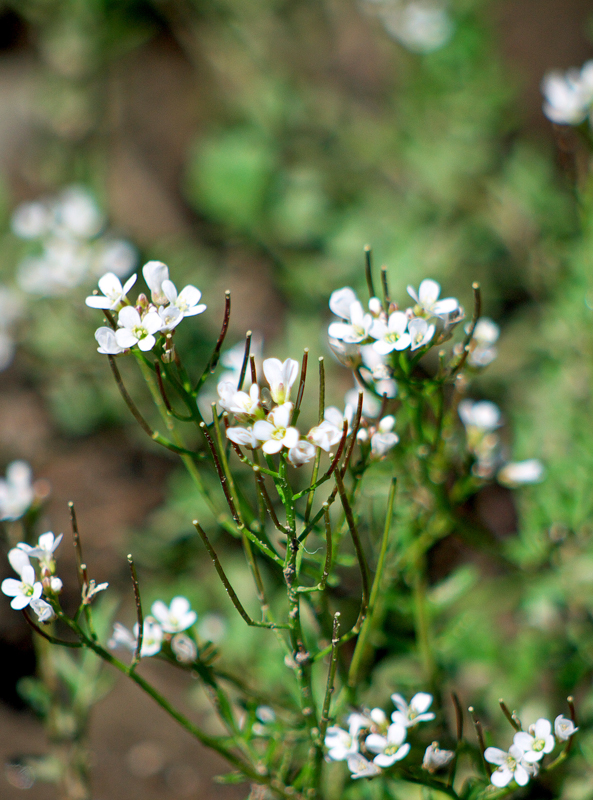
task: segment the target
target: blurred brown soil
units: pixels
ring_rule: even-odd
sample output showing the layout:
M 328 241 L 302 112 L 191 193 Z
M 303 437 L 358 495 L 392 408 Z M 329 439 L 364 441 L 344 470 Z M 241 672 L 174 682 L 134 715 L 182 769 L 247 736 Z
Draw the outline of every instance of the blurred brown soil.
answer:
M 46 512 L 55 532 L 68 531 L 67 500 L 75 501 L 92 575 L 98 580 L 117 580 L 124 558 L 128 528 L 141 525 L 147 514 L 160 503 L 171 461 L 146 452 L 111 431 L 81 439 L 66 439 L 56 433 L 38 395 L 7 373 L 0 373 L 0 456 L 3 464 L 18 456 L 32 461 L 36 475 L 50 481 L 53 496 Z M 195 225 L 180 198 L 179 183 L 186 150 L 213 99 L 205 97 L 198 78 L 205 65 L 190 66 L 184 55 L 169 43 L 156 40 L 132 54 L 114 85 L 113 112 L 116 122 L 109 157 L 110 206 L 116 223 L 142 246 L 152 246 L 157 239 L 187 234 Z M 223 763 L 200 747 L 131 683 L 119 679 L 110 695 L 96 708 L 91 727 L 94 786 L 93 800 L 175 800 L 179 798 L 245 798 L 248 788 L 212 785 L 212 774 L 226 771 Z M 588 0 L 507 0 L 492 4 L 504 53 L 523 78 L 523 99 L 530 127 L 536 128 L 546 124 L 540 110 L 539 82 L 548 69 L 581 64 L 593 52 L 582 31 L 592 9 Z M 19 49 L 0 55 L 0 164 L 9 170 L 17 195 L 27 195 L 27 161 L 20 162 L 37 120 L 34 102 L 34 66 L 30 52 Z M 238 303 L 237 308 L 250 309 L 251 318 L 241 318 L 239 327 L 276 330 L 278 322 L 268 310 L 278 307 L 266 266 L 239 247 L 229 247 L 226 280 L 242 297 L 248 294 L 247 282 L 257 276 L 259 304 Z M 0 762 L 25 753 L 44 753 L 47 747 L 42 728 L 30 713 L 0 703 Z M 26 660 L 31 638 L 25 623 L 3 601 L 0 605 L 0 641 L 7 645 L 10 658 Z M 158 663 L 142 666 L 168 696 L 186 707 L 186 676 L 166 673 Z M 367 47 L 357 40 L 354 26 L 339 51 L 339 61 L 358 60 Z M 55 800 L 55 788 L 37 784 L 25 795 L 33 800 Z M 14 800 L 24 794 L 0 777 L 0 798 Z

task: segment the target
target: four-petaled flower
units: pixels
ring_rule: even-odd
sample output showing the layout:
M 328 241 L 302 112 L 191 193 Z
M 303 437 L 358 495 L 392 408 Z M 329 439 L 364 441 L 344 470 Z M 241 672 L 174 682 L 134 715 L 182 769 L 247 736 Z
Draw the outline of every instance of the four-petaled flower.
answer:
M 168 608 L 164 602 L 159 600 L 155 601 L 151 608 L 152 614 L 159 624 L 165 633 L 178 633 L 186 630 L 192 626 L 196 621 L 197 617 L 197 613 L 191 609 L 189 600 L 182 596 L 176 596 L 172 600 Z
M 361 343 L 369 337 L 373 325 L 375 321 L 370 313 L 365 313 L 361 304 L 358 300 L 351 304 L 348 316 L 349 322 L 337 322 L 329 324 L 328 335 L 333 339 L 340 340 L 347 343 Z
M 552 751 L 555 745 L 555 740 L 552 734 L 552 727 L 550 721 L 541 717 L 534 724 L 529 727 L 529 732 L 519 731 L 514 735 L 513 744 L 521 749 L 523 753 L 523 759 L 528 763 L 534 763 L 541 760 L 546 754 Z
M 63 538 L 63 533 L 56 538 L 52 532 L 47 532 L 39 536 L 38 543 L 35 547 L 25 543 L 20 543 L 16 546 L 26 553 L 28 557 L 33 557 L 39 559 L 40 566 L 47 569 L 52 573 L 55 565 L 54 553 Z
M 422 721 L 429 721 L 435 718 L 435 714 L 427 710 L 432 705 L 433 698 L 431 694 L 421 692 L 414 695 L 408 705 L 402 695 L 396 693 L 391 695 L 391 699 L 398 710 L 392 713 L 392 722 L 401 724 L 406 727 L 411 727 Z
M 162 290 L 171 306 L 178 308 L 183 317 L 191 316 L 203 313 L 207 307 L 205 304 L 200 304 L 201 292 L 194 285 L 187 285 L 178 294 L 177 289 L 172 281 L 166 279 L 162 281 Z
M 376 765 L 380 767 L 385 768 L 392 766 L 395 762 L 403 759 L 408 753 L 410 749 L 410 743 L 404 743 L 407 732 L 406 726 L 398 722 L 394 722 L 387 728 L 386 737 L 372 732 L 365 740 L 365 747 L 370 751 L 377 754 L 373 760 Z
M 488 747 L 484 752 L 484 759 L 490 763 L 497 765 L 491 776 L 491 781 L 493 785 L 501 788 L 507 786 L 513 778 L 519 786 L 524 786 L 529 782 L 530 776 L 529 768 L 524 760 L 524 751 L 517 745 L 513 743 L 507 752 L 495 747 Z
M 93 308 L 104 309 L 117 310 L 120 305 L 125 303 L 127 293 L 132 287 L 136 281 L 138 275 L 134 274 L 126 281 L 123 287 L 119 278 L 113 272 L 108 272 L 100 278 L 98 282 L 99 288 L 103 293 L 103 295 L 92 295 L 87 297 L 85 301 L 86 305 Z
M 441 286 L 436 281 L 429 279 L 425 279 L 421 283 L 417 294 L 413 286 L 408 285 L 407 290 L 411 297 L 416 301 L 420 312 L 432 316 L 443 317 L 456 311 L 459 307 L 458 301 L 454 298 L 447 298 L 439 300 Z
M 37 581 L 34 568 L 29 564 L 23 566 L 20 572 L 20 580 L 9 578 L 2 581 L 1 588 L 2 592 L 6 595 L 13 598 L 11 602 L 11 608 L 18 610 L 22 610 L 28 606 L 34 601 L 40 599 L 43 591 L 41 582 Z
M 293 407 L 292 403 L 285 403 L 276 407 L 273 411 L 269 413 L 266 420 L 258 420 L 253 427 L 253 434 L 262 444 L 263 453 L 270 454 L 278 453 L 284 447 L 289 449 L 296 446 L 300 437 L 298 429 L 289 425 Z
M 154 334 L 158 332 L 163 325 L 163 321 L 156 311 L 150 311 L 142 317 L 136 308 L 131 306 L 126 306 L 119 312 L 118 321 L 120 327 L 115 331 L 116 343 L 123 348 L 130 348 L 137 344 L 140 350 L 145 351 L 151 350 L 156 342 Z
M 380 319 L 375 320 L 372 326 L 371 333 L 376 340 L 373 344 L 374 350 L 382 355 L 386 355 L 395 350 L 399 351 L 404 350 L 410 346 L 412 340 L 410 335 L 407 331 L 408 325 L 408 319 L 405 313 L 399 311 L 395 311 L 389 315 L 387 323 Z
M 424 318 L 414 318 L 408 321 L 408 331 L 411 341 L 411 350 L 413 351 L 427 345 L 433 337 L 436 328 L 434 324 L 428 324 Z

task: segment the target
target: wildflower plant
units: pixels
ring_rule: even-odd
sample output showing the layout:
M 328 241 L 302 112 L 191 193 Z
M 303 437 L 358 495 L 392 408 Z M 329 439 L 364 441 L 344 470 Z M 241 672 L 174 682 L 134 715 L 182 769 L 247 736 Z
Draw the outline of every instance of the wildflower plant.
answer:
M 498 407 L 487 401 L 472 401 L 466 396 L 473 376 L 492 360 L 498 331 L 492 322 L 481 320 L 481 295 L 475 283 L 470 320 L 456 298 L 440 298 L 441 286 L 431 278 L 408 290 L 409 300 L 400 306 L 390 295 L 386 270 L 381 271 L 381 298 L 375 293 L 370 250 L 366 250 L 366 279 L 370 298 L 365 306 L 350 287 L 338 289 L 330 296 L 329 344 L 339 361 L 351 370 L 357 388 L 347 394 L 344 409 L 327 405 L 324 358 L 319 359 L 315 425 L 306 430 L 300 419 L 312 416 L 304 401 L 311 381 L 307 349 L 300 360 L 267 358 L 258 366 L 248 331 L 239 368 L 225 374 L 208 409 L 202 399 L 221 356 L 232 309 L 228 291 L 220 336 L 200 375 L 191 377 L 174 340 L 177 327 L 207 310 L 193 284 L 178 291 L 164 262 L 150 261 L 141 270 L 148 290 L 131 297 L 137 286 L 135 274 L 122 285 L 116 274 L 106 273 L 85 303 L 106 316 L 95 337 L 127 408 L 150 439 L 180 457 L 211 517 L 192 522 L 234 609 L 258 637 L 272 637 L 292 688 L 286 697 L 266 696 L 265 713 L 255 704 L 262 690 L 219 666 L 225 648 L 199 638 L 198 614 L 183 595 L 155 602 L 146 616 L 134 561 L 129 557 L 137 620 L 131 631 L 116 621 L 110 640 L 103 643 L 92 620 L 96 600 L 109 586 L 89 579 L 72 510 L 81 591 L 79 608 L 72 614 L 61 606 L 62 581 L 56 575 L 56 556 L 62 537 L 46 532 L 33 544 L 19 542 L 8 555 L 16 576 L 3 581 L 2 590 L 46 643 L 89 650 L 130 678 L 203 744 L 223 756 L 241 780 L 265 787 L 271 797 L 324 798 L 330 761 L 345 762 L 352 780 L 404 781 L 438 788 L 452 797 L 489 796 L 488 783 L 508 792 L 567 757 L 577 728 L 572 704 L 570 720 L 559 714 L 554 725 L 542 718 L 524 732 L 516 716 L 501 705 L 516 732 L 509 752 L 485 746 L 480 723 L 474 716 L 478 746 L 468 747 L 463 737 L 463 712 L 454 694 L 455 724 L 453 731 L 433 697 L 439 695 L 440 666 L 434 655 L 427 599 L 427 553 L 441 538 L 468 525 L 461 506 L 486 483 L 505 471 L 507 484 L 542 479 L 542 466 L 508 463 L 498 432 L 504 421 Z M 403 575 L 412 600 L 419 668 L 416 692 L 409 701 L 399 692 L 392 693 L 393 711 L 365 707 L 363 690 L 376 662 L 375 633 L 385 616 L 384 589 Z M 157 657 L 199 676 L 226 732 L 215 737 L 191 721 L 142 676 L 137 667 L 142 659 Z M 241 545 L 262 613 L 253 615 L 231 581 L 210 534 L 214 525 Z M 126 387 L 119 365 L 123 359 L 135 362 L 160 415 L 165 434 L 151 425 Z M 373 481 L 384 487 L 382 534 L 373 537 L 365 519 L 364 493 Z M 461 783 L 455 780 L 458 757 L 470 753 L 475 774 Z M 410 532 L 404 549 L 394 533 L 396 495 L 401 502 L 400 523 Z M 207 467 L 217 477 L 218 493 L 202 473 Z M 559 742 L 565 749 L 550 765 L 548 757 Z M 270 748 L 264 744 L 271 730 L 281 731 Z M 114 656 L 115 650 L 129 651 L 127 661 Z M 338 592 L 346 569 L 349 586 Z M 451 750 L 434 740 L 435 731 Z

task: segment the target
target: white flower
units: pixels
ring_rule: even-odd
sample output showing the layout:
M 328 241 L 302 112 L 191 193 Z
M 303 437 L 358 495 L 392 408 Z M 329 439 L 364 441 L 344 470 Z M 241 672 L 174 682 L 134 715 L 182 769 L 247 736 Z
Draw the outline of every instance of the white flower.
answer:
M 39 622 L 44 623 L 50 622 L 56 616 L 51 605 L 42 599 L 35 599 L 30 602 L 30 606 L 36 614 Z
M 315 456 L 316 450 L 313 444 L 305 440 L 301 439 L 297 444 L 289 449 L 287 458 L 291 464 L 296 467 L 299 467 L 311 461 Z
M 16 520 L 23 516 L 34 500 L 34 492 L 32 484 L 32 470 L 28 463 L 22 460 L 10 462 L 6 470 L 6 479 L 0 479 L 0 520 Z
M 358 752 L 347 757 L 348 768 L 352 774 L 351 777 L 355 779 L 366 777 L 374 777 L 381 774 L 381 768 L 376 764 L 369 761 Z
M 26 553 L 30 557 L 38 558 L 42 568 L 46 568 L 50 571 L 53 571 L 55 565 L 54 552 L 62 541 L 63 533 L 56 538 L 52 532 L 47 532 L 39 536 L 38 543 L 36 546 L 31 546 L 25 543 L 20 543 L 16 546 Z
M 452 761 L 455 755 L 454 751 L 445 750 L 438 747 L 438 742 L 434 742 L 426 748 L 422 764 L 423 769 L 424 769 L 431 773 L 435 772 L 443 768 Z
M 459 403 L 458 410 L 459 416 L 467 429 L 476 429 L 482 432 L 490 432 L 501 426 L 501 413 L 499 408 L 493 403 L 489 401 L 481 401 L 475 402 L 471 400 L 464 400 Z
M 215 613 L 207 613 L 200 616 L 200 621 L 198 624 L 198 633 L 201 638 L 205 640 L 210 641 L 216 644 L 222 641 L 226 633 L 227 624 L 225 618 L 219 614 Z
M 266 420 L 258 420 L 253 427 L 253 435 L 263 443 L 262 449 L 265 454 L 274 454 L 279 452 L 284 446 L 288 449 L 296 446 L 300 438 L 299 431 L 294 427 L 289 427 L 293 407 L 293 403 L 285 403 L 276 407 L 273 411 L 269 413 Z
M 498 339 L 500 334 L 499 326 L 492 320 L 484 317 L 479 319 L 475 328 L 470 345 L 470 350 L 467 360 L 469 365 L 473 367 L 480 368 L 484 367 L 491 363 L 497 356 L 497 350 L 493 346 Z M 465 332 L 469 333 L 471 329 L 471 325 L 465 325 Z
M 411 350 L 414 350 L 424 346 L 430 342 L 435 332 L 435 324 L 428 325 L 425 319 L 421 318 L 413 318 L 408 323 L 408 330 L 411 340 Z
M 121 327 L 115 332 L 117 344 L 123 348 L 130 348 L 137 344 L 140 350 L 145 351 L 151 350 L 156 342 L 154 334 L 159 331 L 164 323 L 156 311 L 149 311 L 142 319 L 136 307 L 126 306 L 119 311 L 118 322 Z
M 251 449 L 256 449 L 260 446 L 261 442 L 255 435 L 253 427 L 245 427 L 237 426 L 235 427 L 229 427 L 226 431 L 226 435 L 228 439 L 238 445 L 247 447 Z
M 220 398 L 220 405 L 226 410 L 233 413 L 240 420 L 245 421 L 264 416 L 264 412 L 260 402 L 259 387 L 257 384 L 252 384 L 248 393 L 243 391 L 236 391 L 236 387 L 228 381 L 218 385 L 218 389 Z
M 334 314 L 342 319 L 347 320 L 351 320 L 350 312 L 351 306 L 355 303 L 359 302 L 355 292 L 349 287 L 345 287 L 335 291 L 331 294 L 329 302 L 329 307 Z
M 391 716 L 393 722 L 398 723 L 406 727 L 411 727 L 422 721 L 429 721 L 435 718 L 435 714 L 431 712 L 427 712 L 432 703 L 433 699 L 432 695 L 420 692 L 414 695 L 408 705 L 402 695 L 396 693 L 391 695 L 392 700 L 397 709 Z
M 134 652 L 137 642 L 137 640 L 129 629 L 128 629 L 119 622 L 114 622 L 112 635 L 108 642 L 108 647 L 111 649 L 115 649 L 121 646 L 133 652 Z
M 176 596 L 172 600 L 168 608 L 164 602 L 159 600 L 155 601 L 151 608 L 152 614 L 156 619 L 165 633 L 176 633 L 184 631 L 193 625 L 197 618 L 197 613 L 191 609 L 189 600 L 182 596 Z
M 96 350 L 101 354 L 118 355 L 126 350 L 117 343 L 115 332 L 111 327 L 103 326 L 96 330 L 95 334 L 95 338 L 99 346 Z
M 381 355 L 386 355 L 390 353 L 394 350 L 400 351 L 405 349 L 411 345 L 411 336 L 407 331 L 408 323 L 408 319 L 405 313 L 400 311 L 396 311 L 389 315 L 387 323 L 380 319 L 374 321 L 371 330 L 371 334 L 376 340 L 373 344 L 373 349 Z
M 86 305 L 93 308 L 116 310 L 120 304 L 125 302 L 127 293 L 132 287 L 136 281 L 138 275 L 134 274 L 126 281 L 123 287 L 119 278 L 113 272 L 108 272 L 99 279 L 98 284 L 99 288 L 103 293 L 103 295 L 92 295 L 87 297 L 85 301 Z
M 428 53 L 439 49 L 447 43 L 453 34 L 454 26 L 451 18 L 445 7 L 437 0 L 414 0 L 396 5 L 381 13 L 383 23 L 388 33 L 402 45 L 412 52 L 421 53 Z
M 521 748 L 514 744 L 509 748 L 508 753 L 500 749 L 493 747 L 486 748 L 484 755 L 485 760 L 498 766 L 491 775 L 491 783 L 500 788 L 508 786 L 513 777 L 518 785 L 523 786 L 529 782 L 530 775 L 528 770 L 528 766 L 524 763 L 523 758 L 524 754 Z
M 513 487 L 525 484 L 537 483 L 543 480 L 544 474 L 544 466 L 538 459 L 530 459 L 520 462 L 509 462 L 499 471 L 497 477 L 500 483 Z
M 386 736 L 381 736 L 380 734 L 372 733 L 365 739 L 365 747 L 370 751 L 377 754 L 373 760 L 376 765 L 383 768 L 387 768 L 393 765 L 397 761 L 402 760 L 408 753 L 410 749 L 410 743 L 403 744 L 407 734 L 406 726 L 400 723 L 392 723 L 387 730 Z
M 269 706 L 262 706 L 257 707 L 255 711 L 257 717 L 263 724 L 269 723 L 273 723 L 276 719 L 276 715 L 273 709 Z
M 548 753 L 552 751 L 555 745 L 555 739 L 551 732 L 552 728 L 550 721 L 546 719 L 540 718 L 534 724 L 529 727 L 529 732 L 519 731 L 514 736 L 513 743 L 523 751 L 523 759 L 530 764 L 539 761 Z
M 205 304 L 200 304 L 201 293 L 194 285 L 188 285 L 178 294 L 176 287 L 172 281 L 166 279 L 162 281 L 162 290 L 172 306 L 177 307 L 184 317 L 191 316 L 203 313 L 207 308 Z
M 368 723 L 365 717 L 359 714 L 351 714 L 348 719 L 349 728 L 348 732 L 337 726 L 331 726 L 327 728 L 324 744 L 328 749 L 328 758 L 335 761 L 340 761 L 346 759 L 353 754 L 358 753 L 359 747 L 358 734 Z
M 83 187 L 73 186 L 63 191 L 55 208 L 58 227 L 68 234 L 83 239 L 90 239 L 99 233 L 104 221 L 103 217 L 91 195 Z
M 554 71 L 545 75 L 541 87 L 545 100 L 543 108 L 544 113 L 553 123 L 577 125 L 584 121 L 588 114 L 593 100 L 593 61 L 587 61 L 580 70 L 572 68 L 565 73 Z
M 278 359 L 270 358 L 263 361 L 263 368 L 264 374 L 270 386 L 270 391 L 274 402 L 281 406 L 289 400 L 291 388 L 297 378 L 299 367 L 298 362 L 292 359 L 288 359 L 282 362 Z
M 370 313 L 365 314 L 362 306 L 359 301 L 355 301 L 350 306 L 348 318 L 351 322 L 337 322 L 329 324 L 328 333 L 330 338 L 353 344 L 360 343 L 369 337 L 371 328 L 375 321 Z
M 94 274 L 102 275 L 106 272 L 111 272 L 121 278 L 129 274 L 136 264 L 138 256 L 136 249 L 130 242 L 123 240 L 113 239 L 97 243 L 93 256 L 93 261 L 92 270 Z
M 172 330 L 183 320 L 184 316 L 178 307 L 173 305 L 167 306 L 159 306 L 158 310 L 158 314 L 162 322 L 160 330 L 164 333 L 170 332 Z
M 178 661 L 182 663 L 193 663 L 197 657 L 197 647 L 194 641 L 185 633 L 176 633 L 171 640 L 171 648 Z
M 13 232 L 19 237 L 23 239 L 33 239 L 40 238 L 48 232 L 52 221 L 52 214 L 50 209 L 47 204 L 41 201 L 33 201 L 19 205 L 12 216 L 11 225 Z
M 328 407 L 324 412 L 324 419 L 319 425 L 312 428 L 307 435 L 307 439 L 314 444 L 328 453 L 332 446 L 340 441 L 343 435 L 343 426 L 345 419 L 350 424 L 353 415 L 353 411 L 351 406 L 347 404 L 344 416 L 337 407 Z
M 42 582 L 36 581 L 35 570 L 31 565 L 25 565 L 20 572 L 21 581 L 10 578 L 5 579 L 1 585 L 1 589 L 4 594 L 13 598 L 11 602 L 11 607 L 17 610 L 21 610 L 30 605 L 32 601 L 37 600 L 42 596 Z
M 379 422 L 377 431 L 371 435 L 371 453 L 374 458 L 381 458 L 399 442 L 399 436 L 392 432 L 395 422 L 395 418 L 389 414 Z
M 160 652 L 163 638 L 163 633 L 162 629 L 156 620 L 152 616 L 147 616 L 143 622 L 143 635 L 142 644 L 140 652 L 140 657 L 142 658 L 154 656 Z M 133 628 L 134 646 L 134 650 L 136 645 L 138 634 L 138 623 L 135 623 Z
M 31 566 L 28 554 L 18 546 L 11 549 L 8 553 L 8 558 L 9 562 L 16 573 L 21 576 L 25 567 Z
M 438 301 L 441 286 L 435 280 L 425 279 L 421 283 L 417 294 L 413 286 L 408 286 L 407 290 L 410 295 L 427 315 L 443 317 L 458 310 L 459 306 L 458 301 L 454 298 L 446 298 Z
M 554 729 L 556 737 L 560 740 L 566 741 L 580 729 L 574 725 L 573 721 L 564 717 L 562 714 L 556 717 L 554 724 Z
M 142 270 L 145 281 L 151 291 L 152 300 L 157 306 L 166 304 L 167 297 L 163 289 L 163 282 L 169 280 L 169 274 L 168 267 L 162 262 L 153 260 L 148 262 L 143 266 Z

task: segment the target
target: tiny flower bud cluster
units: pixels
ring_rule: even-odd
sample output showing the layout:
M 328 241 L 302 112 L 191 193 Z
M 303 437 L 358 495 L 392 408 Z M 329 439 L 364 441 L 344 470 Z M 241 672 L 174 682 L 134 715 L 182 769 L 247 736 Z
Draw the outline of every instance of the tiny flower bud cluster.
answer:
M 135 283 L 137 275 L 132 275 L 123 286 L 115 273 L 107 273 L 100 278 L 98 284 L 103 295 L 95 294 L 87 297 L 85 302 L 89 307 L 107 310 L 117 315 L 117 329 L 101 326 L 94 335 L 99 345 L 98 352 L 103 354 L 118 355 L 136 346 L 143 351 L 149 351 L 155 346 L 157 334 L 170 334 L 183 318 L 203 313 L 206 309 L 206 305 L 200 303 L 201 293 L 194 285 L 188 285 L 180 293 L 169 277 L 168 267 L 164 263 L 157 261 L 150 261 L 145 264 L 142 270 L 144 278 L 150 290 L 151 300 L 144 294 L 140 294 L 133 306 L 128 299 L 127 294 Z
M 557 124 L 578 125 L 590 116 L 593 105 L 593 61 L 587 61 L 580 70 L 576 68 L 570 69 L 564 73 L 557 71 L 550 72 L 544 76 L 541 87 L 545 100 L 543 107 L 544 113 L 549 120 Z
M 143 632 L 140 653 L 141 658 L 154 656 L 161 652 L 164 644 L 168 644 L 177 661 L 184 664 L 194 663 L 198 653 L 196 642 L 188 631 L 193 627 L 197 619 L 197 613 L 191 609 L 189 600 L 182 596 L 175 596 L 168 607 L 162 600 L 155 601 L 151 608 L 151 615 L 146 616 L 143 621 Z M 108 645 L 112 650 L 120 646 L 134 653 L 137 647 L 139 627 L 137 622 L 131 631 L 117 621 Z
M 327 759 L 337 761 L 346 761 L 353 779 L 376 776 L 407 756 L 412 745 L 406 741 L 408 730 L 419 723 L 434 719 L 434 713 L 428 711 L 432 703 L 432 695 L 425 693 L 417 693 L 408 704 L 400 694 L 393 694 L 391 698 L 397 710 L 392 713 L 390 723 L 384 711 L 378 707 L 364 713 L 353 713 L 347 718 L 348 730 L 335 726 L 328 727 L 324 744 L 328 750 Z M 430 762 L 432 772 L 438 768 L 436 761 L 439 757 L 443 765 L 451 759 L 441 755 L 450 752 L 437 750 L 440 755 L 430 757 L 427 750 L 425 757 L 426 764 Z

